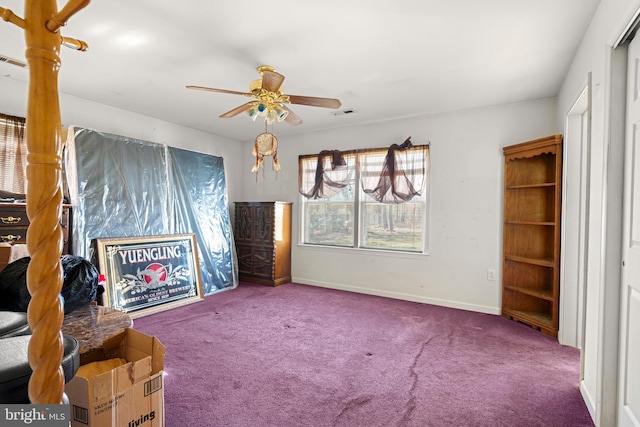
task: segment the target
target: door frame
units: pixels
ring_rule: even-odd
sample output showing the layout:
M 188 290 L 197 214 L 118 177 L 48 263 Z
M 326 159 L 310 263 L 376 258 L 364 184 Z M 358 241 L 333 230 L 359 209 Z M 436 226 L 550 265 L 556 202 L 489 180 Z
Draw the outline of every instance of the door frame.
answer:
M 560 268 L 561 275 L 560 300 L 560 328 L 558 337 L 560 344 L 584 348 L 584 328 L 585 318 L 584 313 L 586 297 L 586 276 L 588 257 L 588 246 L 589 200 L 591 152 L 591 73 L 589 73 L 585 84 L 565 117 L 565 131 L 563 145 L 562 216 Z
M 585 288 L 583 294 L 583 318 L 578 320 L 582 325 L 582 332 L 578 342 L 581 347 L 581 368 L 580 391 L 596 426 L 616 425 L 618 387 L 619 329 L 622 249 L 622 230 L 626 92 L 626 48 L 616 49 L 610 44 L 606 48 L 605 67 L 601 82 L 594 82 L 592 86 L 592 97 L 598 97 L 603 101 L 602 122 L 591 124 L 591 134 L 598 139 L 591 141 L 590 150 L 594 150 L 586 166 L 590 177 L 586 190 L 588 217 L 586 224 L 586 267 L 589 274 L 585 274 Z M 585 366 L 585 358 L 592 361 L 593 365 Z M 587 330 L 587 320 L 591 320 L 592 326 Z M 569 305 L 580 303 L 567 301 Z M 584 380 L 588 374 L 589 381 Z

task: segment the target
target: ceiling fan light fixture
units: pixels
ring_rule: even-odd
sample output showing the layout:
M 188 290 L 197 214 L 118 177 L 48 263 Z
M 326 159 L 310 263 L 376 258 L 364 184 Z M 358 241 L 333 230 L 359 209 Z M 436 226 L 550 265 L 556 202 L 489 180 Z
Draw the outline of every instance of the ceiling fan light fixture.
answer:
M 258 111 L 256 106 L 252 106 L 247 112 L 247 113 L 252 120 L 255 121 L 258 116 Z
M 267 113 L 265 117 L 265 122 L 268 124 L 272 124 L 277 121 L 279 121 L 277 113 L 273 110 L 275 109 L 270 108 Z
M 262 102 L 258 104 L 256 108 L 257 110 L 257 114 L 262 117 L 265 117 L 267 114 L 269 110 L 268 106 L 266 103 L 262 103 Z
M 281 107 L 282 106 L 275 104 L 277 105 L 274 105 L 273 109 L 277 116 L 277 121 L 280 122 L 284 120 L 287 116 L 289 112 Z

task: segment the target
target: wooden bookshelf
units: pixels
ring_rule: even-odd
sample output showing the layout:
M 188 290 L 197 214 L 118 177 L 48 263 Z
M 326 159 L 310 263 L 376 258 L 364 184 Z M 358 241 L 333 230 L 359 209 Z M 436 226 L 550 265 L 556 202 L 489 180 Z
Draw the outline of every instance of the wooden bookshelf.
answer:
M 504 155 L 504 212 L 503 235 L 502 316 L 524 323 L 548 335 L 557 337 L 559 325 L 559 276 L 562 136 L 556 135 L 502 148 Z

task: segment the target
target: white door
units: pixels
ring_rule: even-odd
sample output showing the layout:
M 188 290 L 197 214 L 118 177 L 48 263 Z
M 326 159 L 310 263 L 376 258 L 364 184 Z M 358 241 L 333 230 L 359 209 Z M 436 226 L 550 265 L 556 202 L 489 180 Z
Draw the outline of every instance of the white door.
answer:
M 628 54 L 626 135 L 625 158 L 625 197 L 623 243 L 623 265 L 621 299 L 620 347 L 618 425 L 622 427 L 632 426 L 640 427 L 640 37 L 636 37 L 629 45 Z

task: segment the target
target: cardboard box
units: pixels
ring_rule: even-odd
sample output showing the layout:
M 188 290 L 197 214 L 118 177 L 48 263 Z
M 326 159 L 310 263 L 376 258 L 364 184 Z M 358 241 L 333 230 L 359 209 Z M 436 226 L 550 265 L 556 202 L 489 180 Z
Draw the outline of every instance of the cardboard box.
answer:
M 66 384 L 65 391 L 71 405 L 71 427 L 78 427 L 164 427 L 164 398 L 163 375 L 165 347 L 155 338 L 133 329 L 129 328 L 121 333 L 104 341 L 103 348 L 97 349 L 83 355 L 83 363 L 122 357 L 128 363 L 88 379 L 76 376 Z
M 0 243 L 0 271 L 1 271 L 8 265 L 11 254 L 11 245 L 7 243 Z
M 17 260 L 18 259 L 29 256 L 26 244 L 16 244 L 12 245 L 8 243 L 0 243 L 0 271 L 2 271 L 8 264 Z
M 13 262 L 19 259 L 30 256 L 26 244 L 13 244 L 11 248 L 11 251 L 9 259 L 9 263 Z

